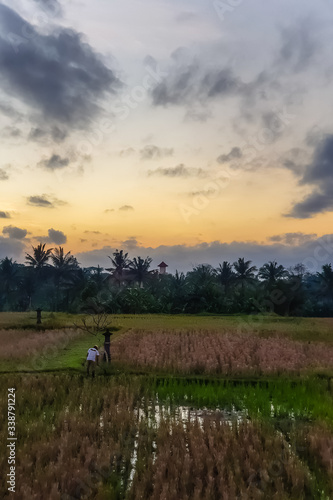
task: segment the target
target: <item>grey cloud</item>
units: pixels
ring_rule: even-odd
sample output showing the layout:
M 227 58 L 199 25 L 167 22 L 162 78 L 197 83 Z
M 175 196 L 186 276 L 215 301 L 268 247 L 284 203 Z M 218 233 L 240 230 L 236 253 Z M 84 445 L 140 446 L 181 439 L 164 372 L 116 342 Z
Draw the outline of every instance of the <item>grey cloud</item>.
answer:
M 177 165 L 177 166 L 169 168 L 163 168 L 161 167 L 153 171 L 151 170 L 148 171 L 148 176 L 155 176 L 153 175 L 175 178 L 173 177 L 177 177 L 204 176 L 204 171 L 201 169 L 189 168 L 182 164 Z
M 70 158 L 63 158 L 58 155 L 58 154 L 54 154 L 49 158 L 41 160 L 38 164 L 38 166 L 42 167 L 48 170 L 54 171 L 55 170 L 64 168 L 68 166 L 70 162 Z
M 108 213 L 116 211 L 113 209 L 107 209 L 103 211 L 105 212 L 103 213 Z
M 59 245 L 67 242 L 67 236 L 61 231 L 60 231 L 52 228 L 48 230 L 48 238 L 46 242 L 50 243 L 54 243 Z
M 0 218 L 5 219 L 10 219 L 11 217 L 10 213 L 4 211 L 0 211 Z
M 99 231 L 89 230 L 85 230 L 84 233 L 87 234 L 103 234 Z
M 316 20 L 308 18 L 302 20 L 291 26 L 286 27 L 281 30 L 282 43 L 279 54 L 278 64 L 291 69 L 296 72 L 303 70 L 312 62 L 320 47 L 317 34 L 318 34 L 318 24 Z
M 261 266 L 266 262 L 275 260 L 286 267 L 302 262 L 313 272 L 320 271 L 322 264 L 332 261 L 333 251 L 333 235 L 326 235 L 320 238 L 293 245 L 281 243 L 267 244 L 261 244 L 257 242 L 236 241 L 229 243 L 217 241 L 209 243 L 203 242 L 193 246 L 179 245 L 170 246 L 162 245 L 156 248 L 139 246 L 128 247 L 131 257 L 138 255 L 147 255 L 153 258 L 152 268 L 156 267 L 162 259 L 169 265 L 169 272 L 174 273 L 177 269 L 181 271 L 190 271 L 194 265 L 206 263 L 216 266 L 224 260 L 233 262 L 239 257 L 244 257 L 248 260 L 252 260 L 254 265 Z M 99 264 L 103 267 L 108 267 L 107 256 L 112 254 L 119 245 L 114 248 L 109 246 L 91 251 L 81 253 L 77 256 L 82 265 L 86 267 Z M 316 255 L 320 255 L 320 259 L 316 259 Z M 323 250 L 318 253 L 318 249 Z
M 41 9 L 52 17 L 62 16 L 63 10 L 61 4 L 58 0 L 34 0 L 35 3 L 39 5 Z
M 0 259 L 6 258 L 6 256 L 10 257 L 14 259 L 19 259 L 23 260 L 24 254 L 25 245 L 24 241 L 15 239 L 11 239 L 6 237 L 0 236 Z
M 0 101 L 0 113 L 10 118 L 19 119 L 19 117 L 21 117 L 20 113 L 16 110 L 15 110 L 13 106 L 7 103 L 1 103 Z
M 296 232 L 292 233 L 286 233 L 279 235 L 275 235 L 268 238 L 269 241 L 276 243 L 282 243 L 288 245 L 301 245 L 307 242 L 315 240 L 317 238 L 317 234 L 312 233 L 308 234 L 307 234 L 300 232 Z
M 119 210 L 120 211 L 133 211 L 134 209 L 134 207 L 129 205 L 124 205 L 120 207 Z
M 127 249 L 134 249 L 138 247 L 139 245 L 139 244 L 138 240 L 134 237 L 129 237 L 128 239 L 122 242 L 121 241 L 121 246 L 126 248 Z
M 7 236 L 11 239 L 14 239 L 21 240 L 25 238 L 28 232 L 26 229 L 22 229 L 14 226 L 9 225 L 11 226 L 6 226 L 4 227 L 2 233 L 5 235 L 9 235 Z
M 290 213 L 285 214 L 286 217 L 289 217 L 303 219 L 311 218 L 315 215 L 320 213 L 324 213 L 333 210 L 333 202 L 332 195 L 323 193 L 317 191 L 312 193 L 300 202 L 295 204 L 292 209 Z
M 105 66 L 100 57 L 84 39 L 80 34 L 72 30 L 59 27 L 50 34 L 42 35 L 31 25 L 23 19 L 13 10 L 0 3 L 0 58 L 1 86 L 2 90 L 29 105 L 35 114 L 39 112 L 40 119 L 61 123 L 72 128 L 86 129 L 94 116 L 101 111 L 99 103 L 107 94 L 115 93 L 121 85 L 114 72 Z M 29 39 L 21 41 L 23 32 L 29 32 Z
M 0 181 L 7 180 L 9 179 L 9 176 L 7 172 L 4 168 L 0 168 Z
M 8 127 L 4 127 L 4 128 L 1 135 L 6 138 L 18 138 L 22 136 L 22 131 L 18 128 L 15 126 L 6 126 Z
M 300 218 L 301 219 L 310 218 L 317 214 L 327 212 L 333 210 L 333 199 L 332 195 L 333 189 L 333 135 L 327 135 L 318 145 L 315 150 L 312 161 L 305 169 L 302 177 L 299 182 L 302 185 L 312 185 L 313 191 L 300 202 L 296 203 L 288 214 L 284 214 L 288 217 Z
M 36 196 L 31 196 L 27 198 L 27 201 L 28 205 L 38 207 L 50 208 L 54 208 L 57 206 L 61 206 L 67 204 L 67 203 L 63 201 L 53 197 L 46 195 L 34 195 Z
M 165 157 L 167 157 L 172 156 L 174 151 L 173 148 L 162 148 L 158 147 L 155 145 L 147 145 L 141 150 L 140 151 L 141 159 L 143 160 L 158 159 Z
M 219 69 L 204 69 L 200 64 L 196 63 L 187 64 L 179 61 L 171 69 L 167 77 L 155 86 L 151 93 L 153 104 L 157 106 L 180 105 L 189 104 L 193 102 L 198 102 L 203 103 L 210 99 L 218 97 L 224 97 L 233 95 L 242 94 L 246 91 L 246 85 L 237 77 L 233 73 L 232 69 L 227 67 Z
M 241 149 L 237 147 L 233 147 L 229 153 L 227 154 L 221 155 L 217 158 L 217 162 L 222 164 L 233 160 L 242 158 L 243 155 Z
M 50 138 L 55 142 L 60 143 L 64 141 L 68 137 L 68 133 L 66 129 L 61 129 L 57 126 L 54 126 L 50 128 L 45 128 L 35 127 L 31 128 L 30 132 L 28 136 L 28 140 L 38 142 L 42 142 Z

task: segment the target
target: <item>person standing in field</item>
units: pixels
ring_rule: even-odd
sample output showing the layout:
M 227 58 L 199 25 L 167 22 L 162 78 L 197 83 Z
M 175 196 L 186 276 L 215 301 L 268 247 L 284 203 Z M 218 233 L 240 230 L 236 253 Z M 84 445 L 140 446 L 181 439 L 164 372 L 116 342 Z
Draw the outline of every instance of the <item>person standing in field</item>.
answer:
M 94 347 L 89 349 L 87 353 L 87 359 L 86 357 L 87 365 L 87 374 L 89 377 L 91 367 L 92 377 L 95 377 L 95 373 L 96 363 L 98 366 L 99 360 L 99 356 L 98 347 L 96 344 Z
M 104 357 L 103 357 L 105 362 L 109 363 L 111 362 L 110 343 L 110 337 L 112 334 L 108 327 L 103 335 L 105 337 L 104 344 Z

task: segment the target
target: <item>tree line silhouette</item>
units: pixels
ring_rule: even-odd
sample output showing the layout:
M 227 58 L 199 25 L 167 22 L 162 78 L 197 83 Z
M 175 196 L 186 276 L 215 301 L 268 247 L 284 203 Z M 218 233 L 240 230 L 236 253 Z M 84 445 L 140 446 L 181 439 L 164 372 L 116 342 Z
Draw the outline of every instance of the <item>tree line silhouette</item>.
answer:
M 323 265 L 321 271 L 315 274 L 308 272 L 304 265 L 298 264 L 288 269 L 274 261 L 265 263 L 258 269 L 251 261 L 241 257 L 233 263 L 224 261 L 215 268 L 208 264 L 198 265 L 186 274 L 179 272 L 162 275 L 150 269 L 152 261 L 150 257 L 143 258 L 139 256 L 132 259 L 122 250 L 116 250 L 110 258 L 111 267 L 106 269 L 99 267 L 82 268 L 75 257 L 61 247 L 45 249 L 45 243 L 32 248 L 32 254 L 26 254 L 26 263 L 21 265 L 8 256 L 0 261 L 0 311 L 26 311 L 38 308 L 48 311 L 125 313 L 137 314 L 142 313 L 210 313 L 214 314 L 263 313 L 271 312 L 281 315 L 316 316 L 333 316 L 333 271 L 330 263 Z

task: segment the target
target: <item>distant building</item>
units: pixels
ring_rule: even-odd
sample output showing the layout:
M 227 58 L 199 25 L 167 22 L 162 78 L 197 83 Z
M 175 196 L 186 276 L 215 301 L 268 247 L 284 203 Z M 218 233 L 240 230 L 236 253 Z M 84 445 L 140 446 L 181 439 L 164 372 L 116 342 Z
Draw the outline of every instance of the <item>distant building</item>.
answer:
M 163 261 L 158 265 L 159 269 L 159 274 L 164 275 L 162 274 L 166 274 L 166 268 L 169 266 Z

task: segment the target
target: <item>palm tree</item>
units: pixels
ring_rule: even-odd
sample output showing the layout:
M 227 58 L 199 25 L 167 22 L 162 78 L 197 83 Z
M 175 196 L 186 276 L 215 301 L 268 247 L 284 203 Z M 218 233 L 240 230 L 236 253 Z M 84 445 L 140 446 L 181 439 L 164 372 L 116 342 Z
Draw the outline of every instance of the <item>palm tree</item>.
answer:
M 278 280 L 283 278 L 287 276 L 288 274 L 287 270 L 281 265 L 278 265 L 276 261 L 271 261 L 267 263 L 260 267 L 258 277 L 264 281 L 268 288 L 272 288 Z
M 0 261 L 0 280 L 4 290 L 5 294 L 8 295 L 11 291 L 16 282 L 17 274 L 17 263 L 13 262 L 11 258 L 6 257 Z
M 144 259 L 139 256 L 138 258 L 134 258 L 130 264 L 129 265 L 129 269 L 133 271 L 139 284 L 139 287 L 142 288 L 143 286 L 144 281 L 150 276 L 149 269 L 150 265 L 152 261 L 152 258 L 148 257 Z
M 59 248 L 55 248 L 53 252 L 50 255 L 51 260 L 53 265 L 53 270 L 52 268 L 56 289 L 56 309 L 58 309 L 59 293 L 60 285 L 70 281 L 72 277 L 74 272 L 78 270 L 78 264 L 77 259 L 68 252 L 65 254 L 63 247 L 59 246 Z
M 232 265 L 228 262 L 227 261 L 223 261 L 222 266 L 220 263 L 216 271 L 217 278 L 219 283 L 223 286 L 225 294 L 226 295 L 227 295 L 230 288 L 230 287 L 235 280 L 235 274 L 232 269 Z
M 31 266 L 38 270 L 45 266 L 47 263 L 51 255 L 52 249 L 45 250 L 45 244 L 40 244 L 36 247 L 32 246 L 33 250 L 33 255 L 27 254 L 26 255 L 26 262 Z
M 128 253 L 124 254 L 123 250 L 118 251 L 117 248 L 116 250 L 113 254 L 113 258 L 109 256 L 113 266 L 112 268 L 107 268 L 106 270 L 114 273 L 113 274 L 113 275 L 118 283 L 119 287 L 120 286 L 122 279 L 123 270 L 128 268 L 131 263 L 130 259 L 128 259 Z
M 245 288 L 245 284 L 254 282 L 255 278 L 255 274 L 254 274 L 257 270 L 256 266 L 251 266 L 252 261 L 247 261 L 243 258 L 239 258 L 238 261 L 234 262 L 233 266 L 234 266 L 236 272 L 235 277 L 236 282 L 240 283 L 241 287 L 241 300 L 244 304 L 244 298 Z
M 319 281 L 322 286 L 322 290 L 323 294 L 329 298 L 331 300 L 333 300 L 333 274 L 332 265 L 330 264 L 326 264 L 322 266 L 322 272 L 317 274 Z

